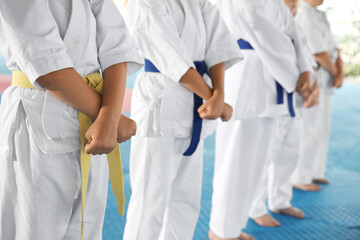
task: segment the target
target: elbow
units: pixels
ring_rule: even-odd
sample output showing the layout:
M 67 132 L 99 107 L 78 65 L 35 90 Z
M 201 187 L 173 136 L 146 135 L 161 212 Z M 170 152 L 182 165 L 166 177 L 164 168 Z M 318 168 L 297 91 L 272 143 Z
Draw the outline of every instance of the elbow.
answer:
M 320 53 L 316 53 L 315 56 L 316 61 L 320 61 L 319 60 L 321 61 L 324 57 L 325 58 L 327 54 L 326 52 L 322 52 Z
M 53 89 L 53 84 L 54 80 L 53 82 L 49 76 L 48 76 L 49 74 L 41 76 L 35 81 L 41 86 L 41 87 L 47 90 L 49 90 Z
M 192 80 L 197 73 L 195 69 L 191 67 L 192 68 L 190 68 L 184 73 L 179 80 L 179 83 L 185 86 L 188 86 L 186 85 L 192 82 Z
M 66 80 L 71 78 L 75 76 L 71 75 L 76 71 L 72 68 L 68 68 L 70 69 L 62 69 L 57 71 L 51 72 L 47 74 L 40 76 L 36 81 L 41 87 L 47 90 L 56 90 L 59 85 L 60 82 L 62 81 L 66 81 Z
M 221 70 L 219 71 L 224 71 L 225 69 L 225 64 L 226 63 L 222 62 L 220 63 L 219 63 L 213 66 L 209 69 L 210 73 L 212 70 L 218 71 Z

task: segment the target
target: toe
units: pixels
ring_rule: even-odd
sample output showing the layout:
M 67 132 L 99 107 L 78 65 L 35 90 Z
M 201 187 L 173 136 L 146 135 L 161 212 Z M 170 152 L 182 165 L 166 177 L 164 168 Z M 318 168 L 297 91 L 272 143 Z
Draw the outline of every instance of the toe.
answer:
M 301 210 L 297 208 L 293 207 L 294 215 L 294 217 L 299 218 L 301 219 L 305 217 L 304 212 Z
M 313 183 L 318 184 L 329 184 L 330 182 L 328 179 L 324 178 L 321 178 L 317 179 L 313 179 Z

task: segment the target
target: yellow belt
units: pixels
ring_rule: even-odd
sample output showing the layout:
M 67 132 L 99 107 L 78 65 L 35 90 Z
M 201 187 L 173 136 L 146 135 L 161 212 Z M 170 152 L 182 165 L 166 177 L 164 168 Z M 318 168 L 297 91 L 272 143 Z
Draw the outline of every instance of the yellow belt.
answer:
M 88 116 L 80 112 L 78 112 L 79 123 L 80 127 L 80 146 L 81 154 L 80 158 L 81 174 L 81 184 L 82 206 L 82 227 L 81 240 L 83 240 L 84 232 L 84 220 L 85 204 L 87 191 L 89 171 L 90 169 L 91 155 L 85 154 L 85 134 L 92 124 L 92 119 Z M 107 155 L 108 161 L 111 185 L 116 199 L 118 211 L 119 214 L 124 215 L 125 201 L 123 178 L 122 165 L 121 161 L 120 148 L 118 143 L 115 148 L 112 152 Z M 103 86 L 103 79 L 99 73 L 94 73 L 89 75 L 82 78 L 89 86 L 99 94 L 102 94 Z M 12 86 L 24 88 L 35 88 L 30 82 L 27 76 L 23 72 L 19 71 L 14 71 L 12 77 Z

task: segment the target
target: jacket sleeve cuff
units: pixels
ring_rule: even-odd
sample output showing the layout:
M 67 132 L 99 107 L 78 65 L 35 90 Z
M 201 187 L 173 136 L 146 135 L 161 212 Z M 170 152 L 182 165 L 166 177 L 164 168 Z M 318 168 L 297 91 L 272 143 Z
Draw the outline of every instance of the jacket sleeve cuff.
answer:
M 225 65 L 225 70 L 226 70 L 235 64 L 243 60 L 243 57 L 240 50 L 237 45 L 236 45 L 232 42 L 224 44 L 221 44 L 218 49 L 213 49 L 213 51 L 209 51 L 205 57 L 205 61 L 209 69 L 214 66 L 220 63 L 224 63 Z M 228 47 L 231 46 L 234 45 L 233 49 Z
M 100 58 L 100 62 L 101 68 L 103 71 L 108 68 L 116 64 L 126 62 L 127 64 L 127 75 L 129 76 L 141 69 L 143 67 L 144 63 L 143 59 L 139 56 L 137 52 L 129 51 L 114 51 L 112 52 L 107 54 L 103 54 Z
M 184 64 L 180 66 L 174 71 L 167 73 L 169 74 L 164 74 L 172 80 L 176 82 L 180 82 L 181 79 L 186 73 L 190 68 L 192 68 L 196 69 L 194 64 L 188 65 L 190 64 Z
M 38 59 L 31 62 L 28 62 L 25 66 L 24 72 L 28 77 L 31 83 L 35 86 L 37 86 L 36 81 L 39 77 L 47 74 L 52 72 L 67 68 L 72 68 L 74 67 L 72 62 L 69 56 L 65 53 L 58 53 L 60 54 L 56 54 Z

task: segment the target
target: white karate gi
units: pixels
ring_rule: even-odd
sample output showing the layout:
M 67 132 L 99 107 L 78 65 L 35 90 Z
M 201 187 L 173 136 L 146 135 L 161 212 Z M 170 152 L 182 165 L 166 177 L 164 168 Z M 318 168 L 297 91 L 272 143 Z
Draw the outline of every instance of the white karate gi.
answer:
M 297 95 L 296 99 L 298 111 L 296 118 L 290 119 L 287 117 L 275 119 L 276 123 L 272 140 L 271 153 L 269 156 L 268 164 L 264 169 L 255 198 L 250 209 L 249 216 L 252 218 L 257 218 L 267 214 L 266 203 L 266 198 L 268 201 L 268 206 L 271 211 L 284 209 L 291 207 L 291 203 L 293 191 L 293 183 L 292 176 L 299 164 L 300 156 L 299 157 L 302 141 L 307 143 L 312 141 L 307 138 L 313 138 L 313 133 L 308 136 L 304 134 L 308 129 L 312 130 L 315 122 L 312 108 L 307 108 L 303 107 L 303 98 Z M 303 52 L 310 66 L 316 67 L 316 62 L 314 56 L 310 53 L 305 36 L 300 26 L 294 25 L 298 30 L 299 37 L 301 41 Z M 316 74 L 311 68 L 312 85 L 316 78 Z
M 217 4 L 225 21 L 237 39 L 243 39 L 249 42 L 255 50 L 244 50 L 245 60 L 231 68 L 226 73 L 225 89 L 227 101 L 234 106 L 234 117 L 229 123 L 221 123 L 217 131 L 214 182 L 210 227 L 215 234 L 223 238 L 234 238 L 240 236 L 242 230 L 246 225 L 250 206 L 255 195 L 260 178 L 272 147 L 270 143 L 275 134 L 280 134 L 281 138 L 285 138 L 289 134 L 278 121 L 285 121 L 287 125 L 292 125 L 285 93 L 284 94 L 285 103 L 280 105 L 276 105 L 276 80 L 283 86 L 286 92 L 293 92 L 301 72 L 309 71 L 310 67 L 301 48 L 301 42 L 297 33 L 291 13 L 281 0 L 263 0 L 259 1 L 241 0 L 218 0 Z
M 301 117 L 291 118 L 287 117 L 278 118 L 274 119 L 274 128 L 270 146 L 270 155 L 269 153 L 266 166 L 263 172 L 253 201 L 248 215 L 252 218 L 257 218 L 267 214 L 266 204 L 266 200 L 268 200 L 268 208 L 273 211 L 291 207 L 292 192 L 292 181 L 291 177 L 296 168 L 299 158 L 301 126 Z
M 312 117 L 312 123 L 304 128 L 299 164 L 294 175 L 294 183 L 301 184 L 310 184 L 314 178 L 324 178 L 327 156 L 331 119 L 331 101 L 333 78 L 329 72 L 321 66 L 318 71 L 318 77 L 320 94 L 319 99 L 319 105 L 309 110 L 303 116 L 308 119 Z M 330 25 L 324 12 L 318 10 L 305 2 L 303 2 L 296 17 L 296 21 L 302 28 L 306 37 L 311 54 L 315 54 L 323 52 L 328 52 L 332 58 L 334 64 L 338 57 L 338 53 L 336 49 L 337 45 L 337 41 L 331 31 Z
M 133 193 L 130 200 L 124 236 L 125 240 L 138 239 L 192 239 L 200 210 L 202 175 L 203 141 L 201 140 L 196 152 L 188 158 L 182 155 L 189 146 L 191 137 L 193 114 L 193 93 L 181 85 L 179 81 L 189 68 L 194 66 L 194 61 L 205 61 L 208 68 L 224 61 L 226 68 L 241 60 L 241 54 L 236 44 L 236 40 L 232 38 L 222 21 L 217 9 L 206 0 L 135 0 L 129 2 L 126 17 L 130 31 L 143 55 L 155 65 L 161 73 L 146 72 L 139 75 L 136 81 L 133 94 L 131 110 L 132 118 L 138 123 L 138 134 L 132 139 L 130 162 L 130 178 Z M 213 132 L 216 126 L 216 121 L 203 120 L 202 139 Z M 205 75 L 206 82 L 210 83 L 210 79 Z
M 8 66 L 11 70 L 21 70 L 26 74 L 33 85 L 40 88 L 34 89 L 10 87 L 3 93 L 0 114 L 0 240 L 21 240 L 80 239 L 81 231 L 81 205 L 80 142 L 77 110 L 62 102 L 38 86 L 36 79 L 40 76 L 61 69 L 72 67 L 81 75 L 87 75 L 121 62 L 128 62 L 129 75 L 140 68 L 142 60 L 132 44 L 124 23 L 111 0 L 82 0 L 64 1 L 18 0 L 4 1 L 0 0 L 0 44 L 1 52 L 6 58 Z M 108 181 L 108 167 L 105 155 L 92 157 L 85 210 L 85 239 L 101 239 L 104 214 L 106 205 Z

